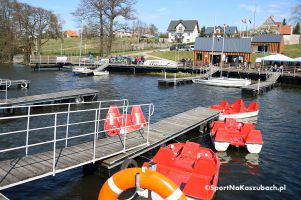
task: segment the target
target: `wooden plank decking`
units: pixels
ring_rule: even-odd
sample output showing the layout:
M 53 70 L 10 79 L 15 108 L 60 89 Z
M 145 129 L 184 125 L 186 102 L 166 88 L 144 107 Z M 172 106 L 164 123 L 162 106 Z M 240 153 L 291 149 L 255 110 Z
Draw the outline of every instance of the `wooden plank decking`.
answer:
M 209 122 L 218 118 L 219 111 L 214 110 L 202 107 L 197 108 L 193 109 L 168 118 L 166 118 L 156 123 L 151 124 L 150 128 L 149 141 L 149 146 L 140 148 L 134 149 L 123 154 L 120 154 L 102 161 L 102 165 L 107 168 L 110 169 L 116 166 L 121 164 L 125 159 L 129 158 L 133 158 L 140 155 L 165 143 L 201 125 L 207 125 Z
M 199 126 L 217 118 L 219 112 L 207 108 L 199 107 L 162 120 L 150 125 L 149 142 L 149 146 L 146 145 L 146 131 L 142 134 L 134 132 L 127 135 L 126 146 L 128 150 L 125 154 L 123 151 L 123 146 L 118 136 L 96 140 L 95 151 L 95 161 L 99 160 L 103 160 L 103 163 L 108 169 L 119 164 L 129 157 L 135 157 L 175 138 Z M 0 162 L 0 190 L 33 180 L 48 176 L 53 174 L 53 151 L 47 151 L 47 152 L 35 154 L 3 161 Z M 57 173 L 93 162 L 93 149 L 94 141 L 84 143 L 72 146 L 66 148 L 56 149 L 55 156 L 55 172 Z M 123 139 L 122 134 L 120 139 Z
M 81 97 L 97 95 L 98 91 L 93 89 L 85 88 L 86 89 L 81 89 L 65 91 L 56 92 L 52 93 L 48 93 L 37 95 L 20 97 L 7 99 L 7 103 L 5 103 L 5 100 L 0 100 L 0 104 L 2 104 L 2 106 L 23 105 L 32 105 L 32 104 L 48 102 L 60 100 L 76 98 L 79 96 Z

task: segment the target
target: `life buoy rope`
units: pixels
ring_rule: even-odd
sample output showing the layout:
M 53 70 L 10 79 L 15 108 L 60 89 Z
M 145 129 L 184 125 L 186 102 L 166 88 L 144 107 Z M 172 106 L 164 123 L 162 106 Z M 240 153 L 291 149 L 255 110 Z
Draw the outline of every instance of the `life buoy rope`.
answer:
M 144 168 L 128 168 L 118 172 L 108 179 L 102 187 L 98 196 L 98 200 L 117 200 L 119 195 L 124 191 L 131 188 L 139 187 L 153 191 L 159 195 L 163 198 L 167 200 L 186 200 L 186 198 L 182 191 L 178 187 L 177 185 L 168 178 L 161 174 L 155 171 Z M 139 176 L 139 183 L 136 184 L 137 179 L 136 178 L 137 173 Z

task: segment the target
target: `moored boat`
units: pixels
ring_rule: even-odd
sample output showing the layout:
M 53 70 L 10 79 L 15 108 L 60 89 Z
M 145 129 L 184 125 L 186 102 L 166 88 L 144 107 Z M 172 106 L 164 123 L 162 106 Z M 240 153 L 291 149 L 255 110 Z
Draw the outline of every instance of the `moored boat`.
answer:
M 250 123 L 242 123 L 238 122 L 234 119 L 227 118 L 223 121 L 217 121 L 213 122 L 212 127 L 210 134 L 212 142 L 214 146 L 217 151 L 226 151 L 230 145 L 236 146 L 237 147 L 242 146 L 246 146 L 247 150 L 251 153 L 260 153 L 262 147 L 264 142 L 263 143 L 262 135 L 261 131 L 256 129 L 254 125 Z
M 109 72 L 107 71 L 93 70 L 94 77 L 95 76 L 102 76 L 109 75 Z
M 201 79 L 199 78 L 191 80 L 194 82 L 192 83 L 196 83 L 206 85 L 214 86 L 229 87 L 238 87 L 238 88 L 252 84 L 250 83 L 252 82 L 248 79 L 238 79 L 234 78 L 220 77 L 221 78 L 217 78 Z
M 78 74 L 84 74 L 88 75 L 93 73 L 93 70 L 90 69 L 86 67 L 74 67 L 72 71 L 73 71 L 73 73 L 77 75 Z
M 191 142 L 184 143 L 179 143 L 171 144 L 166 147 L 161 147 L 157 153 L 150 162 L 144 163 L 143 167 L 153 168 L 158 172 L 171 179 L 182 191 L 186 195 L 187 199 L 212 199 L 215 192 L 213 188 L 217 185 L 219 172 L 220 163 L 219 159 L 212 150 L 203 147 L 199 144 Z M 153 200 L 161 200 L 164 199 L 154 192 L 152 192 L 151 196 Z M 143 197 L 149 193 L 146 190 Z
M 112 105 L 109 109 L 104 124 L 104 129 L 106 133 L 110 136 L 114 136 L 117 135 L 131 132 L 145 128 L 147 124 L 145 117 L 142 110 L 140 106 L 133 106 L 130 114 L 121 114 L 118 107 L 116 105 Z
M 219 120 L 223 121 L 226 118 L 242 119 L 246 118 L 250 118 L 258 116 L 259 111 L 259 107 L 258 103 L 254 102 L 251 102 L 248 107 L 246 107 L 242 99 L 238 98 L 233 104 L 229 104 L 226 100 L 221 101 L 219 104 L 209 106 L 209 108 L 217 110 L 220 110 L 221 112 L 219 116 Z

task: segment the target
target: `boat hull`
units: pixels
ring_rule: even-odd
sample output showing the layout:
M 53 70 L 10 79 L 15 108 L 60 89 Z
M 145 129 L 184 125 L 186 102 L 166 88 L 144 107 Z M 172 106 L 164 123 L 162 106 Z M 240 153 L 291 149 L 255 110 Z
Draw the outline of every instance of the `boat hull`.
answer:
M 247 150 L 251 153 L 256 153 L 256 154 L 260 153 L 261 150 L 263 145 L 261 144 L 246 144 Z
M 246 112 L 241 113 L 229 114 L 220 114 L 219 116 L 219 120 L 222 121 L 226 118 L 238 119 L 251 118 L 258 116 L 259 111 L 257 110 L 258 111 Z
M 109 75 L 109 72 L 105 71 L 93 71 L 94 76 L 104 76 Z
M 252 84 L 251 83 L 251 81 L 247 79 L 241 79 L 223 78 L 213 78 L 211 79 L 206 80 L 204 79 L 193 79 L 192 81 L 195 83 L 206 85 L 214 86 L 227 87 L 236 87 L 238 88 Z

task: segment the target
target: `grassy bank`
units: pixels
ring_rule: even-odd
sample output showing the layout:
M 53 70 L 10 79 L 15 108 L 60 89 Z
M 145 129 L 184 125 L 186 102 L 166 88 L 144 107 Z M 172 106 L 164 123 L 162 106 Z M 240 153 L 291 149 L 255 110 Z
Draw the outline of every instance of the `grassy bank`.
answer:
M 177 78 L 192 77 L 199 75 L 197 74 L 185 73 L 181 72 L 177 72 L 176 75 Z M 160 76 L 164 78 L 164 76 L 165 76 L 163 72 L 147 72 L 149 73 L 144 73 L 142 74 L 153 76 Z M 169 78 L 174 78 L 174 74 L 176 73 L 166 72 L 166 77 Z
M 301 45 L 286 45 L 284 46 L 284 50 L 283 54 L 288 56 L 292 58 L 294 58 L 301 57 Z M 269 53 L 253 53 L 252 56 L 252 63 L 255 63 L 256 59 L 257 58 L 258 58 L 270 55 Z
M 60 55 L 62 50 L 63 55 L 79 55 L 80 49 L 80 40 L 79 36 L 74 38 L 66 38 L 62 41 L 53 39 L 50 40 L 42 46 L 42 55 Z M 142 44 L 137 42 L 137 38 L 114 38 L 112 46 L 112 54 L 117 55 L 121 55 L 125 54 L 134 53 L 142 50 L 140 49 L 147 50 L 166 48 L 167 44 L 151 43 L 147 44 L 147 43 Z M 99 49 L 100 43 L 99 38 L 83 38 L 82 45 L 82 55 L 86 55 L 90 53 L 97 55 L 99 54 Z M 104 51 L 106 51 L 107 40 L 104 38 Z
M 178 61 L 180 59 L 185 58 L 192 59 L 193 57 L 193 52 L 191 51 L 160 51 L 156 52 L 153 52 L 148 55 L 151 55 L 165 59 L 176 61 Z

